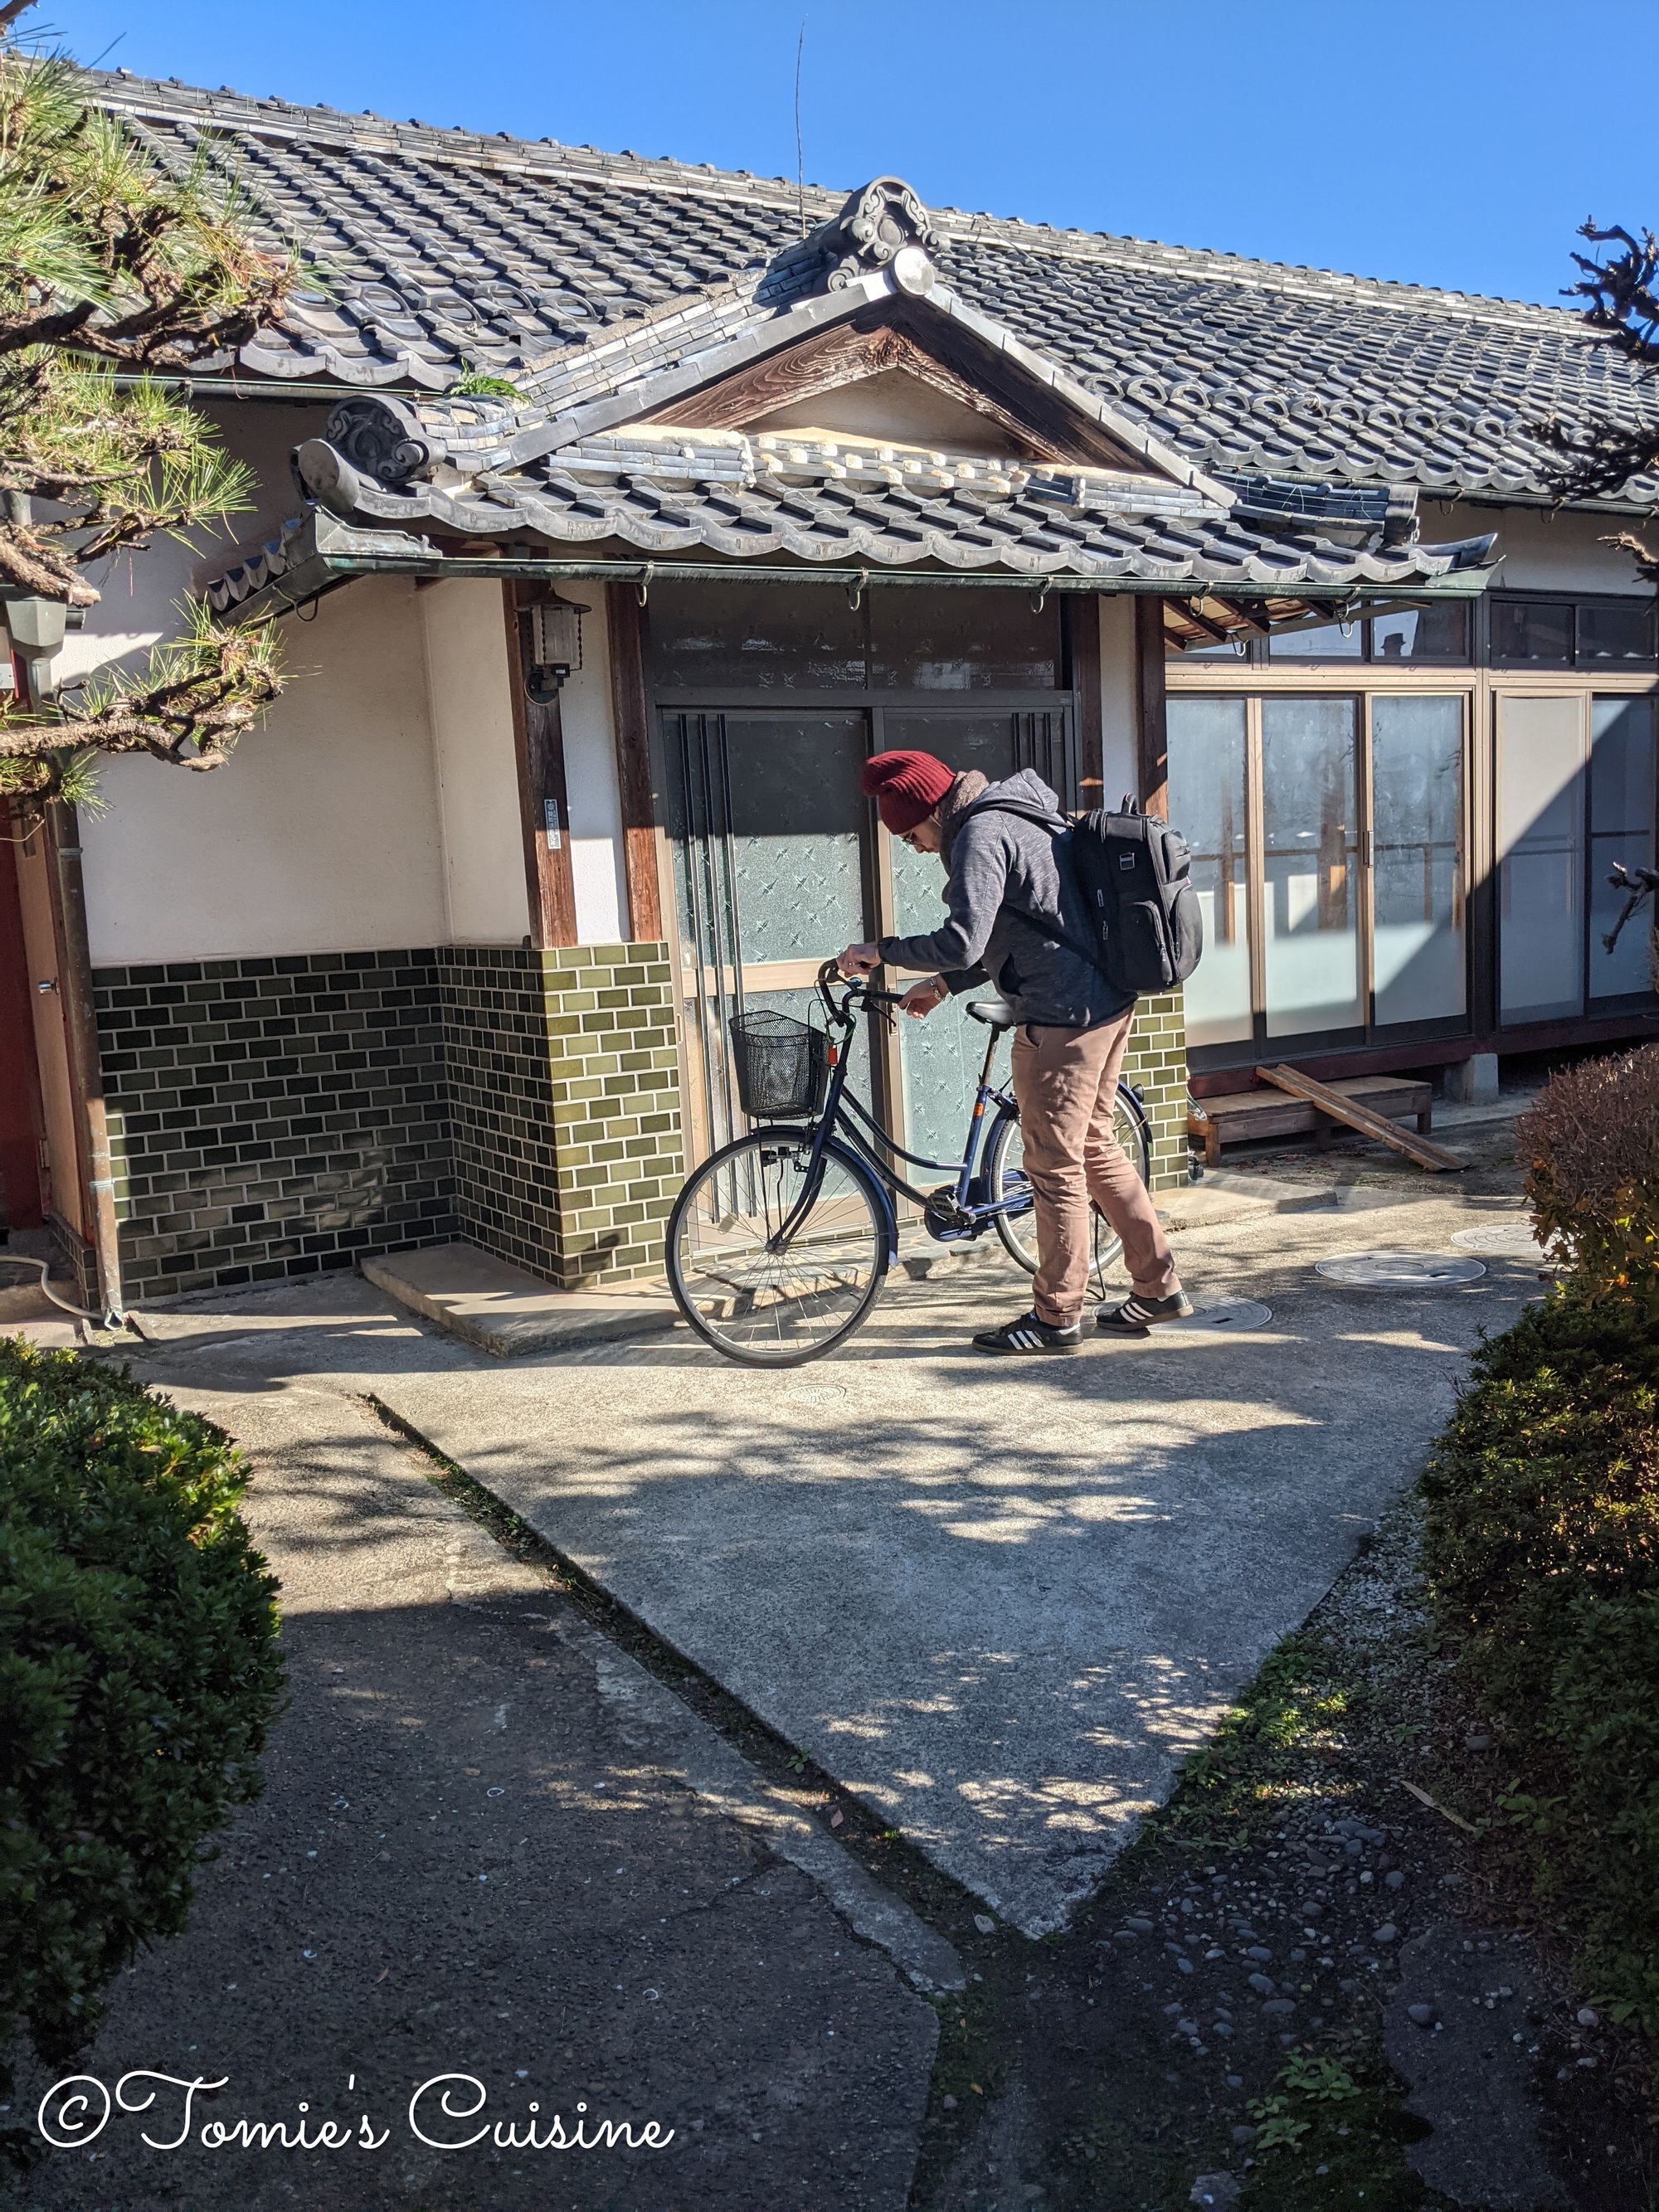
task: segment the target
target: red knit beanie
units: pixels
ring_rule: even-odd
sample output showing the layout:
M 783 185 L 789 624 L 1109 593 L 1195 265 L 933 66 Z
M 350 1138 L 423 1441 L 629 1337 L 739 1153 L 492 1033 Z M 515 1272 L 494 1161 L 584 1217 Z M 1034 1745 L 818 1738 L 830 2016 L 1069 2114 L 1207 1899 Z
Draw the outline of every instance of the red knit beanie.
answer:
M 931 754 L 896 749 L 871 757 L 860 772 L 863 793 L 877 798 L 879 817 L 890 833 L 900 836 L 915 829 L 945 799 L 956 780 L 956 772 Z

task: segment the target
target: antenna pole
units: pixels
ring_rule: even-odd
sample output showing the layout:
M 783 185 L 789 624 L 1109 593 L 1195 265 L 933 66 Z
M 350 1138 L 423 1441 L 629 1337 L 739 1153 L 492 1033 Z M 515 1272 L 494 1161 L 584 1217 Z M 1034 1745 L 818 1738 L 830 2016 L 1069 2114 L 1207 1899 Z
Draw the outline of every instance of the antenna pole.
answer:
M 798 185 L 798 211 L 800 235 L 805 240 L 808 230 L 805 212 L 804 184 L 804 159 L 800 103 L 802 63 L 807 16 L 803 15 L 799 31 L 794 82 L 794 118 L 797 153 Z

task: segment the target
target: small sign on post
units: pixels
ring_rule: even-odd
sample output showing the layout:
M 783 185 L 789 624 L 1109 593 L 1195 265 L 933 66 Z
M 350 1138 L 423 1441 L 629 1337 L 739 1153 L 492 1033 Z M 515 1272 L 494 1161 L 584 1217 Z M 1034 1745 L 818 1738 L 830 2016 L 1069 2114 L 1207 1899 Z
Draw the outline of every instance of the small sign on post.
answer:
M 549 851 L 559 851 L 562 847 L 562 837 L 559 805 L 557 799 L 550 798 L 544 800 L 544 817 L 546 843 Z

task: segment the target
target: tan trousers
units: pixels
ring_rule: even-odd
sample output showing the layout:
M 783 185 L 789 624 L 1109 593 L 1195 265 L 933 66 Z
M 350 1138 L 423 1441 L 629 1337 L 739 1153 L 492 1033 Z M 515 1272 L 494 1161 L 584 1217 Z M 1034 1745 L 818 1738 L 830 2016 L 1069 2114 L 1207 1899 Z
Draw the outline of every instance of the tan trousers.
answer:
M 1081 1318 L 1091 1256 L 1091 1198 L 1122 1241 L 1124 1261 L 1136 1291 L 1148 1298 L 1165 1298 L 1180 1287 L 1173 1258 L 1147 1189 L 1113 1131 L 1115 1091 L 1133 1020 L 1133 1010 L 1114 1021 L 1083 1030 L 1045 1025 L 1020 1027 L 1012 1046 L 1012 1084 L 1019 1109 L 1025 1169 L 1032 1186 L 1039 1257 L 1034 1284 L 1034 1308 L 1041 1320 L 1066 1328 Z

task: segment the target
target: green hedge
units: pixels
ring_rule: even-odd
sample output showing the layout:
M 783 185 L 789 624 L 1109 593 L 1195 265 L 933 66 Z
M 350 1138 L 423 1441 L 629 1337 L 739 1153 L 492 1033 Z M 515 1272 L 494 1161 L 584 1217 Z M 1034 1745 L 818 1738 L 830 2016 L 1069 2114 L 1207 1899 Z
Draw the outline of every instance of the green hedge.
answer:
M 260 1789 L 259 1755 L 283 1692 L 273 1579 L 236 1511 L 246 1475 L 222 1432 L 147 1393 L 123 1370 L 0 1339 L 0 2061 L 25 2031 L 48 2064 L 70 2057 L 99 2025 L 105 1989 L 144 1942 L 184 1927 L 205 1840 Z
M 1438 1609 L 1501 1725 L 1514 1778 L 1498 1812 L 1526 1844 L 1536 1882 L 1590 1941 L 1595 1972 L 1617 2008 L 1659 2036 L 1659 1337 L 1641 1300 L 1582 1298 L 1570 1292 L 1539 1303 L 1475 1355 L 1469 1385 L 1426 1473 L 1425 1560 Z

